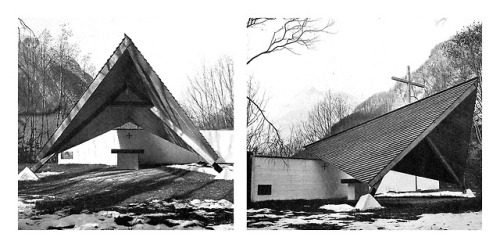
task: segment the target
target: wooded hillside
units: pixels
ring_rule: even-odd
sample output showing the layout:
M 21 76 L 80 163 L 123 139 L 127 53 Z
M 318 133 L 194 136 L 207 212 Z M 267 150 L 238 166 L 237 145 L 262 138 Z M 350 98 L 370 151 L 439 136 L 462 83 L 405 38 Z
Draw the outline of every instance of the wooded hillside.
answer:
M 18 35 L 18 162 L 34 162 L 37 152 L 47 141 L 85 91 L 92 81 L 93 66 L 89 65 L 89 55 L 80 56 L 77 45 L 70 43 L 71 31 L 66 25 L 62 25 L 60 33 L 54 38 L 50 32 L 46 30 L 38 34 L 19 18 Z
M 413 102 L 422 98 L 443 90 L 474 77 L 479 77 L 480 81 L 474 118 L 475 118 L 475 127 L 474 134 L 477 140 L 481 140 L 480 128 L 482 124 L 481 71 L 482 43 L 482 23 L 475 23 L 466 27 L 448 40 L 437 45 L 432 49 L 429 58 L 416 70 L 411 72 L 411 77 L 412 81 L 425 85 L 423 89 L 412 87 L 411 97 Z M 337 133 L 381 115 L 407 104 L 407 84 L 395 83 L 392 89 L 386 92 L 381 92 L 373 95 L 358 105 L 355 109 L 352 114 L 341 120 L 332 126 L 330 135 Z
M 411 72 L 411 80 L 426 86 L 422 89 L 413 86 L 411 91 L 412 102 L 446 89 L 473 77 L 478 77 L 479 81 L 475 112 L 474 113 L 474 123 L 471 129 L 471 138 L 469 146 L 468 166 L 465 175 L 465 180 L 469 187 L 476 188 L 481 188 L 482 148 L 482 23 L 477 22 L 465 27 L 455 35 L 448 40 L 436 45 L 431 51 L 429 58 L 416 70 Z M 372 119 L 407 104 L 407 84 L 396 83 L 389 91 L 375 94 L 357 106 L 352 114 L 342 119 L 332 126 L 329 135 L 338 133 L 344 130 Z

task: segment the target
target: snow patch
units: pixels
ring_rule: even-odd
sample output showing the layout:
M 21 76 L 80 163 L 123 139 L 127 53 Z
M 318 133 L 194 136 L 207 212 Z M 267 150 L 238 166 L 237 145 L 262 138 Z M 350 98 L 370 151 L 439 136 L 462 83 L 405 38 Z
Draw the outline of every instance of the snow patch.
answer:
M 218 201 L 212 200 L 204 200 L 202 201 L 198 199 L 195 199 L 190 202 L 190 203 L 193 207 L 203 209 L 218 209 L 233 208 L 233 204 L 230 202 L 224 199 Z
M 194 171 L 198 172 L 212 175 L 216 176 L 219 174 L 214 168 L 210 167 L 203 166 L 198 164 L 183 164 L 181 165 L 169 165 L 168 167 L 179 169 L 187 170 L 190 171 Z
M 40 178 L 42 178 L 55 175 L 63 174 L 65 172 L 52 172 L 46 171 L 48 172 L 44 172 L 36 173 L 36 175 Z
M 233 180 L 233 171 L 226 167 L 215 177 L 215 179 L 224 180 Z
M 249 209 L 248 208 L 247 213 L 271 213 L 272 211 L 271 209 L 267 208 L 264 208 L 260 209 Z
M 391 192 L 376 194 L 376 197 L 458 197 L 471 198 L 475 197 L 474 193 L 469 189 L 467 189 L 465 193 L 456 191 L 448 191 L 426 192 Z
M 202 173 L 216 176 L 215 179 L 224 180 L 233 180 L 233 167 L 228 165 L 219 165 L 224 169 L 219 173 L 212 167 L 210 167 L 202 165 L 195 163 L 191 163 L 191 164 L 169 165 L 168 167 L 185 170 L 192 171 L 194 171 Z
M 234 228 L 232 224 L 222 224 L 220 225 L 208 226 L 206 227 L 210 227 L 214 229 L 215 230 L 234 230 Z
M 347 204 L 342 204 L 338 205 L 332 204 L 328 204 L 330 205 L 324 205 L 319 208 L 321 209 L 328 210 L 336 212 L 351 212 L 356 210 L 355 208 Z

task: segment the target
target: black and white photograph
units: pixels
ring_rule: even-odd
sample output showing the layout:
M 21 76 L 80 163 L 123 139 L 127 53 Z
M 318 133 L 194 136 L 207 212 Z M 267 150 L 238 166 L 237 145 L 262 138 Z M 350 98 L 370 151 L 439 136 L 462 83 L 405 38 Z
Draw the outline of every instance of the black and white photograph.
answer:
M 128 18 L 75 19 L 27 18 L 18 17 L 18 229 L 23 230 L 115 230 L 233 230 L 233 141 L 234 119 L 233 89 L 234 71 L 229 37 L 223 35 L 222 22 L 219 30 L 189 32 L 195 28 L 187 19 L 150 19 Z M 209 40 L 202 45 L 196 44 L 198 35 L 203 35 Z M 167 36 L 165 30 L 185 39 L 175 39 Z
M 381 16 L 372 18 L 249 18 L 247 25 L 248 44 L 247 167 L 247 223 L 249 229 L 297 230 L 482 230 L 482 20 L 478 18 L 463 18 L 440 16 L 433 18 L 400 18 Z
M 359 1 L 315 0 L 236 1 L 224 0 L 202 1 L 113 0 L 105 1 L 22 0 L 5 2 L 0 9 L 2 87 L 2 159 L 2 239 L 8 247 L 142 247 L 146 246 L 189 247 L 376 247 L 490 247 L 498 231 L 497 161 L 499 88 L 496 78 L 500 53 L 500 16 L 495 5 L 486 0 Z

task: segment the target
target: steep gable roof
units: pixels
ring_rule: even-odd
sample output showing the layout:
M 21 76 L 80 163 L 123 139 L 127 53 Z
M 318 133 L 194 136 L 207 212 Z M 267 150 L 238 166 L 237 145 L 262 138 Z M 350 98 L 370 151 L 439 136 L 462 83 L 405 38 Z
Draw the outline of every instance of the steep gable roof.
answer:
M 465 163 L 476 96 L 476 78 L 475 78 L 423 99 L 395 110 L 356 126 L 308 145 L 302 153 L 322 160 L 342 170 L 360 181 L 373 186 L 377 185 L 389 170 L 393 170 L 440 180 L 457 183 L 461 185 Z
M 99 72 L 93 82 L 62 123 L 42 149 L 38 156 L 39 162 L 32 170 L 37 170 L 52 156 L 100 135 L 110 130 L 121 126 L 129 122 L 141 127 L 150 132 L 181 147 L 198 154 L 209 163 L 213 163 L 219 157 L 192 122 L 129 37 L 125 35 L 125 37 Z

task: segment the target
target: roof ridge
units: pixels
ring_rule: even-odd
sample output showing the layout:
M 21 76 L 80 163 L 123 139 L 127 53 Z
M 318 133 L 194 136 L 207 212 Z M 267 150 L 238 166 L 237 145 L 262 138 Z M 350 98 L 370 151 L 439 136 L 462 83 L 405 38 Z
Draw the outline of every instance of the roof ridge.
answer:
M 435 93 L 429 96 L 423 98 L 415 102 L 408 104 L 376 117 L 361 123 L 337 133 L 321 139 L 317 141 L 311 143 L 303 147 L 305 148 L 309 147 L 321 141 L 323 141 L 337 136 L 351 130 L 360 126 L 376 120 L 381 118 L 385 116 L 413 105 L 422 101 L 428 99 L 437 95 L 441 94 L 458 87 L 476 80 L 478 79 L 478 77 L 474 77 L 472 78 L 467 80 L 461 83 L 454 85 L 453 86 L 441 91 Z
M 186 114 L 186 112 L 175 97 L 170 91 L 158 74 L 150 64 L 142 53 L 129 37 L 125 34 L 125 38 L 123 39 L 127 39 L 130 40 L 131 44 L 129 44 L 126 48 L 127 51 L 130 47 L 131 48 L 137 51 L 141 56 L 144 61 L 154 74 L 158 78 L 162 85 L 165 89 L 172 97 L 175 102 L 179 105 L 180 109 L 182 112 L 196 129 L 200 135 L 202 139 L 203 139 L 214 154 L 217 154 L 217 156 L 219 156 L 218 154 L 209 142 L 206 139 L 202 133 L 201 133 L 199 128 L 195 126 L 193 122 L 190 117 Z M 184 121 L 183 119 L 180 120 Z
M 96 81 L 97 77 L 99 76 L 111 59 L 119 49 L 122 44 L 124 44 L 125 39 L 130 39 L 125 33 L 125 36 L 108 58 L 101 68 L 95 75 L 91 82 L 86 88 L 75 102 L 66 115 L 62 118 L 62 122 L 61 123 L 55 130 L 57 131 L 63 124 L 66 119 L 76 107 L 79 103 L 80 99 L 85 95 L 90 88 Z M 41 147 L 37 155 L 37 158 L 42 153 L 43 149 L 50 141 L 55 134 L 55 132 L 54 132 Z

